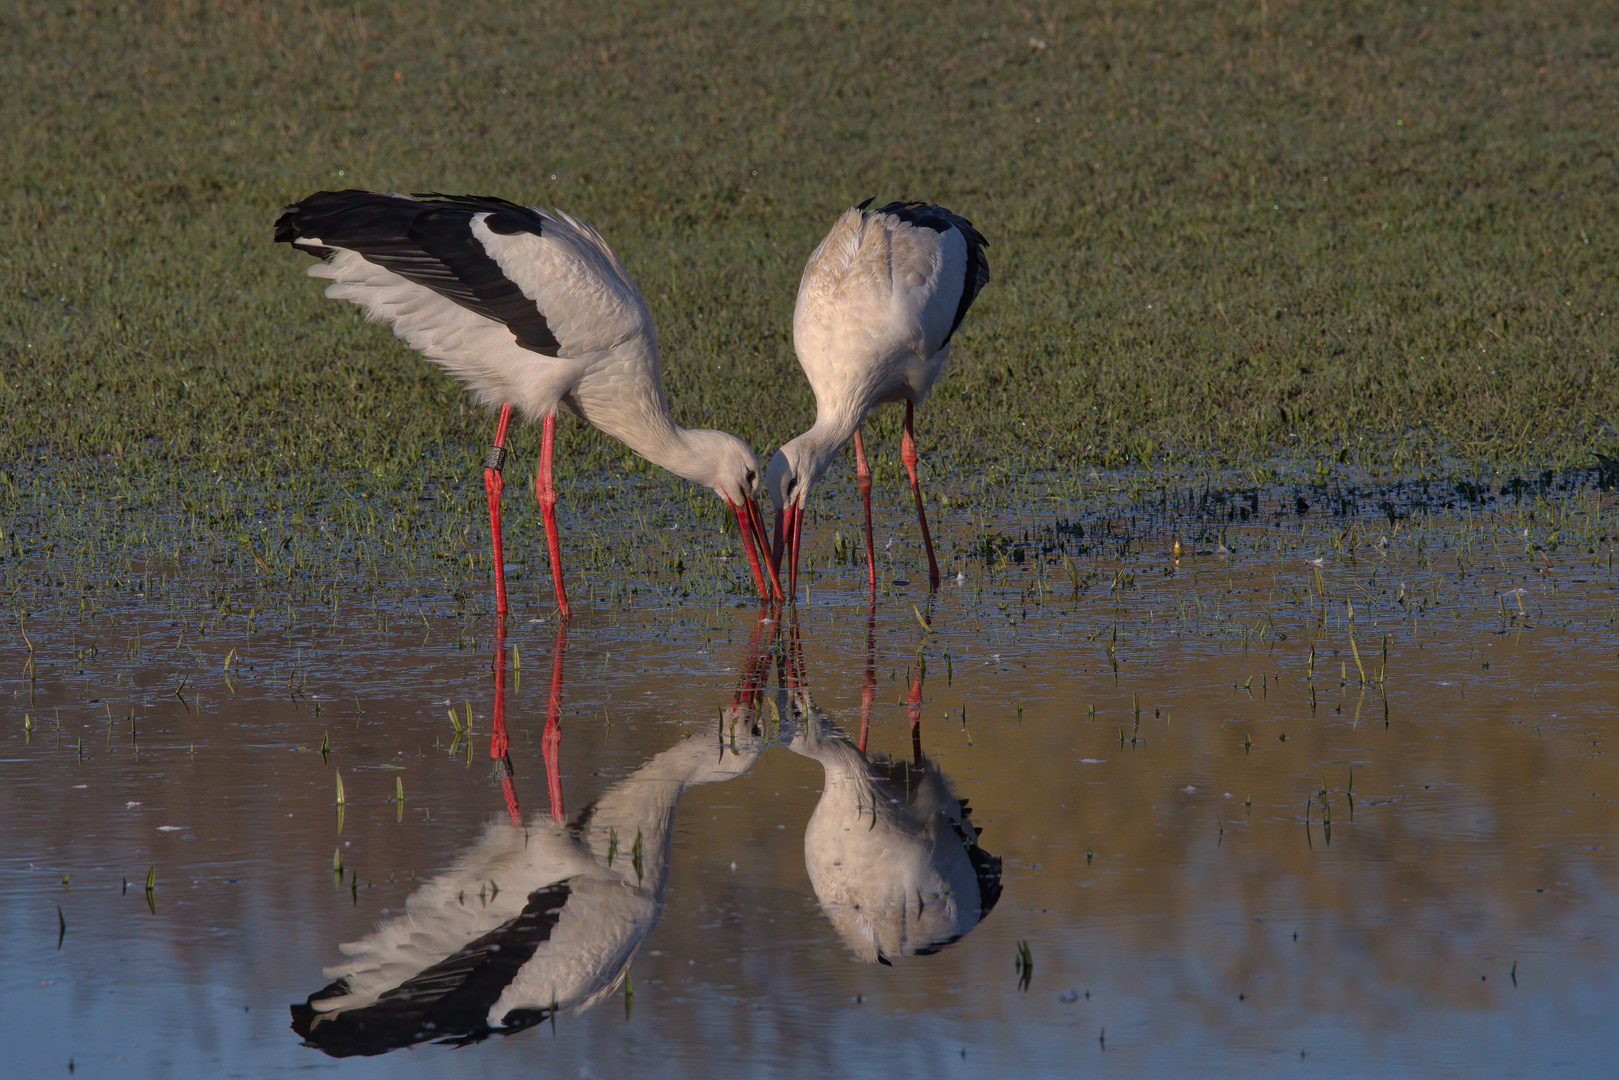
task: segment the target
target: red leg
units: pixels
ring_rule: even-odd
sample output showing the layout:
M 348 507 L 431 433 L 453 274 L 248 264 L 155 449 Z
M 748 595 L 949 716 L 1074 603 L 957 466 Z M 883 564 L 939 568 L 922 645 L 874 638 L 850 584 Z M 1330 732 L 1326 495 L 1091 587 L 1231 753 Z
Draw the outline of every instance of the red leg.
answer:
M 875 607 L 873 601 L 868 607 L 866 646 L 866 661 L 861 698 L 861 723 L 858 741 L 858 748 L 863 755 L 866 751 L 870 714 L 875 694 L 875 649 L 874 626 Z
M 502 469 L 506 458 L 506 435 L 511 413 L 511 405 L 505 402 L 502 406 L 494 442 L 485 462 L 484 477 L 490 520 L 498 621 L 503 627 L 508 611 L 504 574 L 502 534 L 500 519 L 500 500 L 503 487 Z
M 490 749 L 491 757 L 496 761 L 508 814 L 513 825 L 521 825 L 521 813 L 513 782 L 513 773 L 509 753 L 509 741 L 505 721 L 506 687 L 506 648 L 504 622 L 497 624 L 496 649 L 494 660 L 494 701 Z
M 542 755 L 545 766 L 550 807 L 553 818 L 559 823 L 565 820 L 560 777 L 559 751 L 561 738 L 560 723 L 560 702 L 562 687 L 567 625 L 565 621 L 559 624 L 554 646 L 552 675 L 546 723 L 542 735 Z
M 923 539 L 928 559 L 930 589 L 935 590 L 940 586 L 940 576 L 934 553 L 920 490 L 916 465 L 918 460 L 913 433 L 913 403 L 907 400 L 902 439 L 902 459 L 909 475 Z
M 566 595 L 560 559 L 560 541 L 555 509 L 557 498 L 552 481 L 552 476 L 556 414 L 552 413 L 544 418 L 540 464 L 536 479 L 536 496 L 542 510 L 546 531 L 551 570 L 560 617 L 565 620 L 572 616 Z
M 865 544 L 868 566 L 868 595 L 875 597 L 875 586 L 876 580 L 870 498 L 872 483 L 871 472 L 863 448 L 861 433 L 857 428 L 853 437 L 856 460 L 857 478 L 863 504 L 864 516 Z

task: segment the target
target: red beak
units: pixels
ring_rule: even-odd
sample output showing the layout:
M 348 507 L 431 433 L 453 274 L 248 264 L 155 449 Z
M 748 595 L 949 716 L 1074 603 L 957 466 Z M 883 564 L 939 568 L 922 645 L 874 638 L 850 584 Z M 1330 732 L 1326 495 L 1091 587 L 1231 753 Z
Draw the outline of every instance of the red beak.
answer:
M 779 602 L 785 599 L 779 576 L 779 562 L 772 549 L 765 527 L 762 514 L 756 501 L 750 497 L 747 506 L 748 515 L 765 568 L 774 597 L 765 597 L 762 591 L 762 597 Z
M 796 603 L 796 578 L 801 532 L 803 524 L 803 509 L 791 503 L 777 511 L 773 554 L 779 566 L 782 561 L 785 547 L 786 563 L 788 570 L 788 585 L 785 598 Z
M 796 604 L 796 575 L 799 558 L 801 535 L 804 522 L 804 510 L 803 506 L 797 506 L 794 512 L 792 524 L 791 549 L 790 592 Z
M 770 603 L 774 596 L 779 597 L 781 593 L 776 562 L 763 526 L 762 516 L 754 500 L 748 497 L 741 505 L 726 499 L 736 515 L 743 543 L 762 603 Z M 769 585 L 760 564 L 761 553 L 769 573 Z

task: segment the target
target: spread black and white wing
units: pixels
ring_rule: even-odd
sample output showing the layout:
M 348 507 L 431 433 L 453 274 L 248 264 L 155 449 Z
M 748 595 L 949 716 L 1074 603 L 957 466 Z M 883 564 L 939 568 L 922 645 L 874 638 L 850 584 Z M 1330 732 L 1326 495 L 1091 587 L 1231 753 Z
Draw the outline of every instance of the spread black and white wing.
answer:
M 356 302 L 373 319 L 390 323 L 401 339 L 470 382 L 491 404 L 512 397 L 525 358 L 581 359 L 600 355 L 633 338 L 654 336 L 646 301 L 595 229 L 567 215 L 482 196 L 396 195 L 351 191 L 319 192 L 285 208 L 275 227 L 275 238 L 321 258 L 308 273 L 331 281 L 326 296 Z

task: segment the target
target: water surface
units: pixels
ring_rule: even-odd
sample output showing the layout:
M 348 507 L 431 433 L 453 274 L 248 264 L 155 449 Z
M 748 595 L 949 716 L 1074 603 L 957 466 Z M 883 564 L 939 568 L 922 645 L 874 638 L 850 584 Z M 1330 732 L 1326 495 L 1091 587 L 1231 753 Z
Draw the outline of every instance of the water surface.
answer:
M 0 648 L 1 1012 L 20 1075 L 269 1076 L 307 1072 L 448 1077 L 541 1067 L 559 1075 L 839 1076 L 902 1056 L 915 1075 L 1156 1075 L 1193 1068 L 1214 1075 L 1592 1075 L 1619 1049 L 1606 1016 L 1619 969 L 1612 714 L 1618 646 L 1605 495 L 1561 502 L 1555 524 L 1509 504 L 1299 513 L 1292 492 L 1263 491 L 1217 503 L 957 511 L 942 524 L 948 582 L 931 600 L 912 580 L 917 552 L 904 516 L 879 516 L 882 594 L 868 607 L 861 568 L 834 552 L 835 510 L 810 525 L 813 578 L 795 616 L 767 620 L 730 591 L 632 577 L 602 586 L 562 639 L 536 585 L 498 651 L 477 567 L 263 604 L 265 584 L 197 558 L 107 566 L 82 610 L 60 559 L 13 560 L 8 638 Z M 601 981 L 567 1000 L 502 1000 L 511 1033 L 343 1059 L 302 1043 L 293 1012 L 345 973 L 343 943 L 369 942 L 373 961 L 411 928 L 483 942 L 481 987 L 562 986 L 519 969 L 513 948 L 544 958 L 563 902 Z M 502 667 L 510 771 L 490 757 L 497 667 Z M 397 949 L 368 976 L 373 995 L 408 968 Z M 557 786 L 547 784 L 545 735 L 555 686 Z M 915 911 L 892 899 L 899 880 L 923 882 Z M 873 837 L 849 833 L 871 799 Z

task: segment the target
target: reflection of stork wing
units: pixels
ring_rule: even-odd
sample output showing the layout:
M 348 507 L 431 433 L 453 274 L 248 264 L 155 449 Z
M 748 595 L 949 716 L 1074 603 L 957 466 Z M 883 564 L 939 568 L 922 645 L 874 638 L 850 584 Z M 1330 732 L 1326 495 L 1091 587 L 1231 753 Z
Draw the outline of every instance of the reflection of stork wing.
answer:
M 889 957 L 932 953 L 965 935 L 987 915 L 1000 896 L 1001 860 L 981 849 L 967 804 L 954 794 L 946 778 L 924 757 L 919 763 L 868 759 L 849 738 L 816 710 L 791 748 L 821 761 L 826 774 L 825 787 L 805 833 L 806 867 L 821 905 L 848 946 L 865 962 L 889 963 Z
M 336 981 L 292 1009 L 294 1029 L 311 1045 L 337 1057 L 375 1054 L 429 1040 L 461 1044 L 522 1030 L 557 1014 L 578 1013 L 594 1005 L 619 985 L 641 943 L 657 921 L 665 888 L 675 806 L 686 787 L 740 776 L 758 757 L 758 741 L 727 731 L 725 740 L 686 738 L 609 788 L 567 828 L 543 817 L 524 827 L 495 823 L 452 869 L 426 883 L 407 901 L 405 914 L 384 923 L 364 940 L 342 947 L 351 960 L 325 973 Z
M 383 994 L 369 1005 L 328 1015 L 320 1006 L 352 995 L 346 977 L 311 996 L 307 1004 L 293 1006 L 294 1030 L 332 1056 L 370 1055 L 436 1038 L 459 1044 L 477 1041 L 498 1030 L 507 1033 L 541 1022 L 549 1013 L 545 1010 L 526 1011 L 504 1017 L 499 1028 L 489 1025 L 490 1011 L 542 943 L 550 939 L 571 891 L 567 881 L 532 893 L 519 915 Z
M 978 888 L 979 920 L 988 915 L 1000 897 L 1002 861 L 979 846 L 978 841 L 981 831 L 971 820 L 971 808 L 967 800 L 956 796 L 948 780 L 925 756 L 918 766 L 905 759 L 868 758 L 869 767 L 886 782 L 892 797 L 908 798 L 915 818 L 927 820 L 932 827 L 947 821 L 969 860 Z

